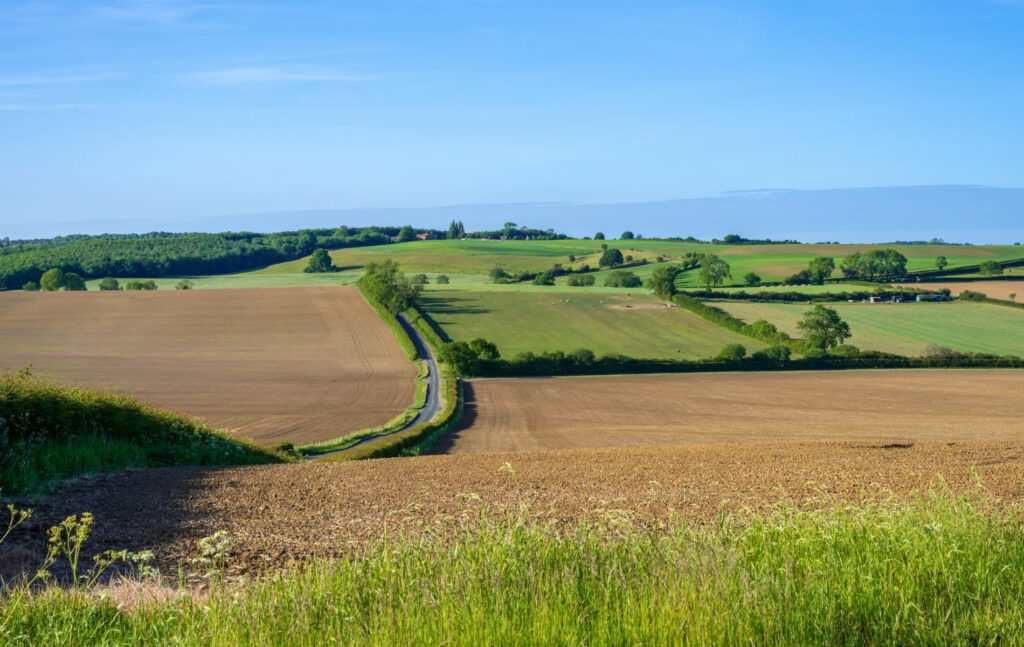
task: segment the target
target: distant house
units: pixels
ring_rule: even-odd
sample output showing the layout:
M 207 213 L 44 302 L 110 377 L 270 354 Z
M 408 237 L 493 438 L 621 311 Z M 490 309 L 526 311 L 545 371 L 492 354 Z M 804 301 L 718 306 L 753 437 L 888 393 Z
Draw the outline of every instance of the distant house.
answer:
M 415 234 L 418 240 L 433 240 L 439 238 L 436 234 L 432 232 L 424 232 Z

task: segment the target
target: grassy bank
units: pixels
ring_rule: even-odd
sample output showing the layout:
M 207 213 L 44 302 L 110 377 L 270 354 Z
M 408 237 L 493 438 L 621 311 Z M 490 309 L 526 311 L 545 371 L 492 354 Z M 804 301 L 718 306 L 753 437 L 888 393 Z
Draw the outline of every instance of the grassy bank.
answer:
M 0 641 L 4 644 L 63 644 L 70 640 L 122 644 L 234 645 L 403 644 L 564 644 L 568 645 L 685 644 L 743 645 L 756 644 L 1021 644 L 1024 639 L 1024 542 L 1020 541 L 1024 527 L 1019 512 L 984 512 L 980 503 L 934 494 L 908 503 L 888 502 L 809 513 L 793 509 L 742 521 L 722 520 L 703 529 L 677 523 L 659 532 L 640 531 L 612 511 L 597 525 L 564 536 L 536 527 L 483 525 L 458 537 L 383 543 L 362 558 L 323 563 L 240 587 L 215 588 L 208 597 L 164 596 L 164 600 L 119 608 L 117 601 L 86 593 L 10 591 L 0 607 Z
M 276 452 L 212 429 L 191 419 L 144 405 L 129 397 L 92 390 L 66 387 L 40 381 L 25 375 L 0 376 L 0 491 L 6 494 L 22 494 L 40 491 L 56 481 L 81 474 L 132 468 L 178 465 L 225 465 L 270 463 L 284 460 Z

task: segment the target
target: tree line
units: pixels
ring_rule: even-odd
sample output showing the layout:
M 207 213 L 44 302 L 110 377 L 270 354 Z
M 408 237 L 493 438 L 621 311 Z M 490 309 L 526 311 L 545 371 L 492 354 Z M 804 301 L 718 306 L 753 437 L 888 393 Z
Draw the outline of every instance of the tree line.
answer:
M 319 247 L 330 249 L 391 243 L 400 229 L 392 227 L 357 228 L 340 227 L 336 229 L 315 229 L 269 234 L 245 233 L 192 233 L 186 234 L 156 233 L 136 235 L 107 235 L 83 237 L 68 237 L 66 242 L 58 244 L 20 244 L 0 249 L 0 288 L 17 289 L 29 282 L 39 283 L 44 272 L 54 268 L 86 279 L 123 276 L 152 277 L 231 273 L 304 257 Z

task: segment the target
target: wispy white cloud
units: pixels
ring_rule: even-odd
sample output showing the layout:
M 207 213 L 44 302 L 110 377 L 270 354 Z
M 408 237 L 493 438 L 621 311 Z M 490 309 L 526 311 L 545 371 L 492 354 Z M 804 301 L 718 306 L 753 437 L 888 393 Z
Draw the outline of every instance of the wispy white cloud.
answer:
M 228 7 L 225 3 L 221 3 L 197 0 L 122 0 L 95 7 L 91 12 L 97 19 L 144 22 L 167 24 L 180 23 L 200 14 Z
M 68 75 L 51 75 L 47 74 L 0 77 L 0 87 L 46 86 L 84 83 L 107 80 L 116 77 L 115 73 L 108 72 L 100 73 Z
M 182 77 L 184 81 L 213 85 L 227 85 L 317 82 L 357 82 L 371 80 L 376 77 L 370 75 L 350 73 L 322 69 L 273 66 L 257 66 L 255 67 L 239 67 L 195 72 Z

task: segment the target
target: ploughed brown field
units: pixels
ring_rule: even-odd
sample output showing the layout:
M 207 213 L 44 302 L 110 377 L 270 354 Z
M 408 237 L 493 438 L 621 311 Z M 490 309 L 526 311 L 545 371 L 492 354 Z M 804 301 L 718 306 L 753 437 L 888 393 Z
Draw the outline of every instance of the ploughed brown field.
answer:
M 35 374 L 61 383 L 115 390 L 133 395 L 150 404 L 207 420 L 209 424 L 266 443 L 288 440 L 300 444 L 335 438 L 359 429 L 380 425 L 399 414 L 412 401 L 416 368 L 405 357 L 389 329 L 353 288 L 343 287 L 200 290 L 196 291 L 0 293 L 0 370 L 17 370 L 31 363 Z
M 1024 439 L 1024 371 L 1018 370 L 876 370 L 818 372 L 735 373 L 608 377 L 474 380 L 466 384 L 466 414 L 461 428 L 433 448 L 436 453 L 460 453 L 537 450 L 579 447 L 613 447 L 694 443 L 868 439 L 895 442 L 927 440 L 946 441 Z
M 839 502 L 907 495 L 936 485 L 939 475 L 953 493 L 976 492 L 979 478 L 996 505 L 1019 504 L 1024 498 L 1024 441 L 996 441 L 888 443 L 835 442 L 728 443 L 666 447 L 642 447 L 416 457 L 342 463 L 315 463 L 233 468 L 172 468 L 137 471 L 80 480 L 39 504 L 27 530 L 17 535 L 21 548 L 0 561 L 0 572 L 35 566 L 46 544 L 45 529 L 67 516 L 87 510 L 95 514 L 96 526 L 89 550 L 152 548 L 165 572 L 174 573 L 179 562 L 189 570 L 200 538 L 225 529 L 238 538 L 230 561 L 233 571 L 282 567 L 307 557 L 353 554 L 365 543 L 403 532 L 411 538 L 425 532 L 447 535 L 478 522 L 484 510 L 492 521 L 512 518 L 564 530 L 579 522 L 624 521 L 655 529 L 675 515 L 698 523 L 713 520 L 719 511 L 742 513 L 747 508 L 763 511 L 783 502 L 813 509 Z
M 971 282 L 963 281 L 916 283 L 910 283 L 894 284 L 904 287 L 937 291 L 948 287 L 953 295 L 958 295 L 965 290 L 979 292 L 993 299 L 1011 300 L 1011 295 L 1016 295 L 1016 300 L 1024 304 L 1024 281 L 1008 280 L 994 280 L 990 281 L 975 281 Z

